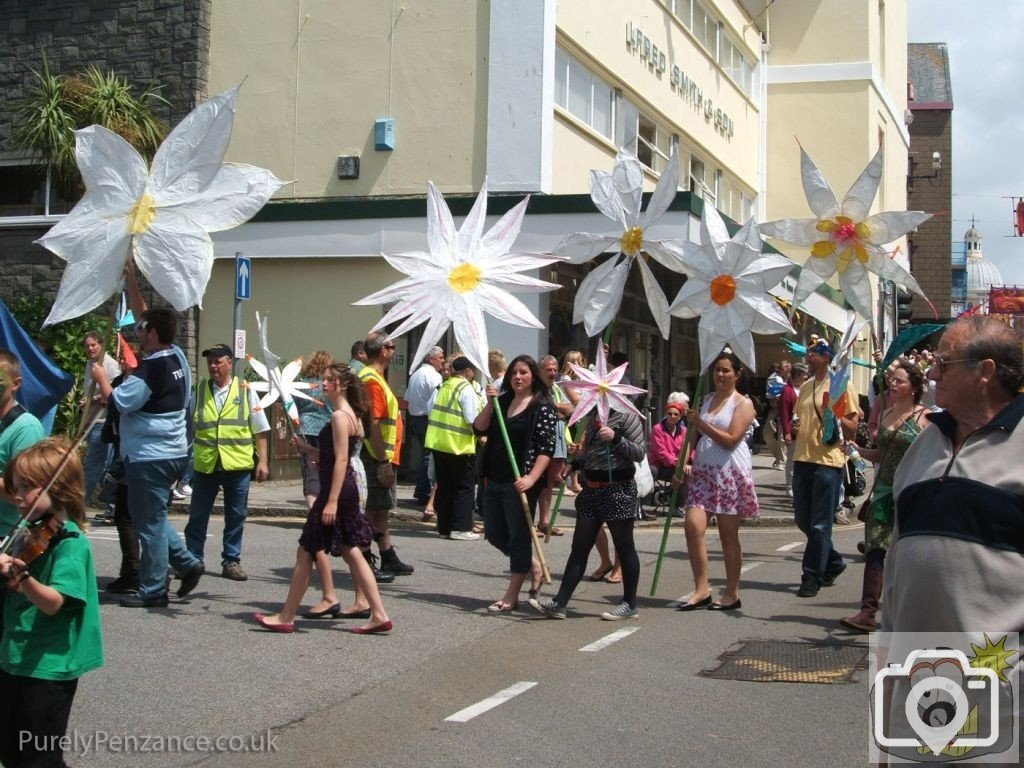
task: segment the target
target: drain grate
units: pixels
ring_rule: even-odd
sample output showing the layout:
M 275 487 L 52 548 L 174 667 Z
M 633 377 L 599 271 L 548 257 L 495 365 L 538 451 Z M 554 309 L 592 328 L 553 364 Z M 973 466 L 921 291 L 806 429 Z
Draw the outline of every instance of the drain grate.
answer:
M 831 684 L 853 683 L 856 671 L 867 669 L 867 646 L 853 645 L 761 640 L 746 640 L 719 656 L 721 663 L 717 668 L 702 671 L 700 675 L 711 678 L 761 682 L 789 682 Z

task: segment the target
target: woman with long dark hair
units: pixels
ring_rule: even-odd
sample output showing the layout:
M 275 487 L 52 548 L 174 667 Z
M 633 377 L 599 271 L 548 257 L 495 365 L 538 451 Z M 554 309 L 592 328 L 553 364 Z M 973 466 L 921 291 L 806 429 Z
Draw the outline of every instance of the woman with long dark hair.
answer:
M 533 515 L 555 445 L 555 430 L 558 422 L 548 389 L 533 358 L 527 355 L 520 355 L 511 362 L 505 372 L 501 396 L 493 384 L 487 387 L 488 402 L 474 422 L 474 429 L 488 436 L 482 458 L 482 477 L 485 483 L 483 506 L 485 539 L 509 558 L 511 577 L 504 596 L 489 606 L 488 611 L 495 613 L 514 611 L 518 606 L 518 598 L 527 574 L 532 574 L 531 597 L 537 594 L 541 584 L 541 566 L 533 555 L 530 527 L 523 509 L 520 494 L 526 494 Z M 495 396 L 503 415 L 509 438 L 521 475 L 519 479 L 515 478 L 494 410 Z
M 365 472 L 359 457 L 359 448 L 365 435 L 369 409 L 366 394 L 361 381 L 348 365 L 335 363 L 326 368 L 323 380 L 323 392 L 334 408 L 330 421 L 322 429 L 319 436 L 320 492 L 309 513 L 301 535 L 287 600 L 277 615 L 254 614 L 256 622 L 272 632 L 294 632 L 294 620 L 309 582 L 314 557 L 320 552 L 342 557 L 349 567 L 355 586 L 355 603 L 348 611 L 340 611 L 340 602 L 326 612 L 333 617 L 369 619 L 369 623 L 351 629 L 354 634 L 371 634 L 391 631 L 393 625 L 384 609 L 373 574 L 361 551 L 380 535 L 365 515 L 366 487 Z
M 739 584 L 742 556 L 738 533 L 742 518 L 758 517 L 759 508 L 752 472 L 751 453 L 747 442 L 756 413 L 751 399 L 736 390 L 743 371 L 739 358 L 730 351 L 724 351 L 715 358 L 710 367 L 715 391 L 704 398 L 699 409 L 690 410 L 690 427 L 700 433 L 689 474 L 684 528 L 695 589 L 676 609 L 685 612 L 703 608 L 726 611 L 740 609 Z M 726 587 L 718 602 L 713 602 L 708 577 L 708 558 L 705 536 L 709 515 L 716 515 L 726 571 Z
M 859 447 L 859 452 L 864 459 L 879 465 L 865 516 L 865 565 L 862 588 L 861 609 L 856 615 L 840 619 L 839 623 L 844 627 L 866 633 L 875 631 L 878 627 L 876 616 L 883 586 L 884 560 L 892 538 L 894 518 L 894 504 L 892 485 L 897 466 L 917 436 L 929 423 L 925 418 L 928 409 L 920 404 L 926 387 L 925 375 L 918 366 L 906 358 L 900 357 L 885 373 L 886 405 L 878 421 L 877 448 Z

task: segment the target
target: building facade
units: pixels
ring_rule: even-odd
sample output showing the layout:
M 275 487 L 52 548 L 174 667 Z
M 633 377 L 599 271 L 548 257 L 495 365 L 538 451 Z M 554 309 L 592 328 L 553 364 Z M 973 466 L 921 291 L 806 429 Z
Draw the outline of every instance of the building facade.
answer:
M 906 200 L 906 21 L 904 4 L 874 0 L 824 0 L 813 5 L 742 0 L 644 0 L 596 5 L 585 0 L 440 0 L 406 3 L 283 0 L 151 1 L 125 11 L 119 4 L 50 0 L 3 4 L 0 21 L 18 43 L 8 76 L 22 88 L 31 80 L 27 69 L 44 48 L 58 72 L 89 64 L 173 84 L 164 94 L 176 105 L 172 123 L 206 96 L 243 83 L 228 160 L 258 164 L 291 181 L 251 223 L 215 236 L 215 266 L 196 326 L 197 347 L 231 340 L 235 252 L 253 257 L 252 302 L 245 307 L 243 326 L 255 338 L 254 308 L 271 315 L 274 350 L 287 357 L 325 348 L 340 356 L 380 318 L 380 308 L 351 306 L 353 301 L 398 279 L 378 253 L 426 248 L 424 188 L 431 179 L 449 199 L 456 216 L 465 213 L 486 178 L 492 196 L 489 213 L 498 215 L 527 194 L 533 195 L 517 249 L 547 251 L 572 231 L 612 233 L 616 226 L 595 211 L 587 196 L 590 169 L 610 169 L 618 147 L 628 147 L 643 161 L 649 190 L 677 149 L 681 194 L 651 236 L 697 239 L 701 204 L 713 204 L 734 221 L 808 216 L 799 176 L 797 138 L 836 184 L 851 183 L 880 144 L 886 147 L 886 173 L 875 209 L 900 210 Z M 671 389 L 692 388 L 698 371 L 695 323 L 673 320 L 671 339 L 660 339 L 637 276 L 633 276 L 610 345 L 630 354 L 634 380 L 650 389 L 655 401 Z M 588 266 L 559 265 L 548 274 L 565 290 L 526 298 L 548 327 L 543 333 L 489 323 L 492 345 L 536 354 L 592 345 L 571 321 L 574 290 Z M 806 302 L 797 334 L 845 329 L 851 311 L 828 286 Z M 17 238 L 5 257 L 19 263 L 38 261 L 59 274 L 57 262 L 31 243 L 52 220 L 0 226 L 0 238 Z M 760 339 L 759 368 L 787 356 L 779 338 Z M 671 300 L 684 278 L 657 268 L 657 276 Z M 399 391 L 415 362 L 400 357 L 391 378 Z M 777 291 L 782 302 L 792 295 L 796 272 Z M 798 265 L 807 254 L 790 251 Z

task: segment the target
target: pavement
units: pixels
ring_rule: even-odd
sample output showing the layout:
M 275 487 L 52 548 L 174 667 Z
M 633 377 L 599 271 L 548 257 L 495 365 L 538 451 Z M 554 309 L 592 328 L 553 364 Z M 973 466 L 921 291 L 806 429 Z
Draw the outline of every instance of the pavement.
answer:
M 786 490 L 783 471 L 772 469 L 772 456 L 763 448 L 752 456 L 753 472 L 761 511 L 760 518 L 743 520 L 745 526 L 790 526 L 794 524 L 791 503 Z M 306 511 L 300 479 L 254 483 L 250 486 L 249 517 L 305 517 Z M 422 508 L 413 498 L 413 483 L 400 482 L 398 486 L 398 507 L 391 516 L 398 523 L 420 524 L 430 528 L 432 524 L 421 524 Z M 574 497 L 564 496 L 559 512 L 557 526 L 571 528 L 575 522 Z M 638 527 L 664 526 L 663 518 L 639 521 Z M 171 510 L 187 514 L 188 500 L 174 502 Z M 672 526 L 682 526 L 683 520 L 679 518 L 672 520 Z M 219 497 L 215 507 L 215 514 L 222 513 Z M 873 480 L 869 471 L 868 488 Z

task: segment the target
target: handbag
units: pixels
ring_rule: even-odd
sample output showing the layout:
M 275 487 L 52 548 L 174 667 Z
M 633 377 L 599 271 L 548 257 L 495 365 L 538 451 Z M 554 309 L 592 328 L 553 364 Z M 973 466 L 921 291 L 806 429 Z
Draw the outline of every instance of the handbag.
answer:
M 637 487 L 637 494 L 638 498 L 643 498 L 649 496 L 654 490 L 654 478 L 646 455 L 640 462 L 636 462 L 634 480 Z

